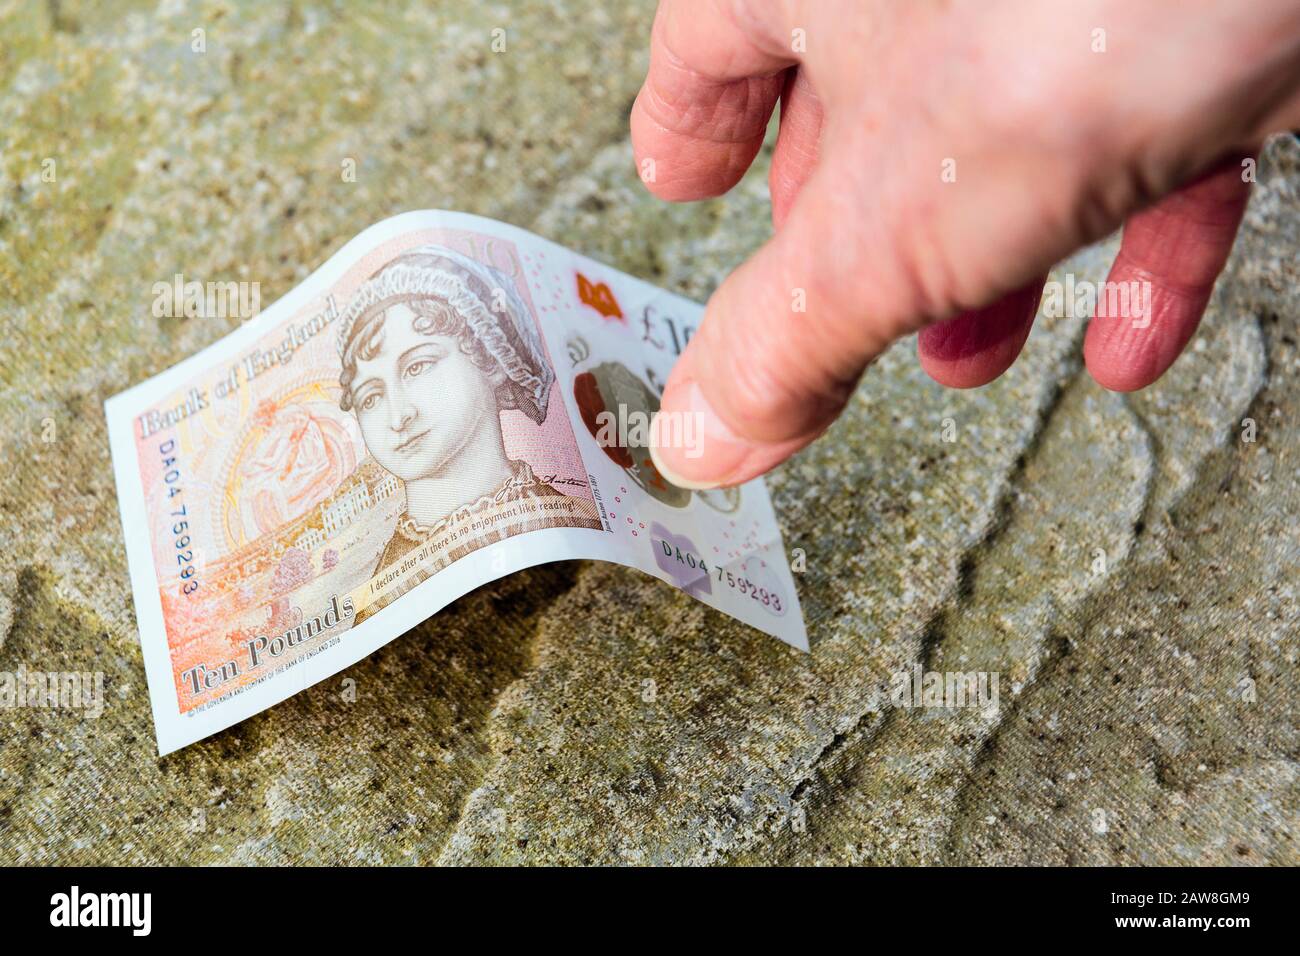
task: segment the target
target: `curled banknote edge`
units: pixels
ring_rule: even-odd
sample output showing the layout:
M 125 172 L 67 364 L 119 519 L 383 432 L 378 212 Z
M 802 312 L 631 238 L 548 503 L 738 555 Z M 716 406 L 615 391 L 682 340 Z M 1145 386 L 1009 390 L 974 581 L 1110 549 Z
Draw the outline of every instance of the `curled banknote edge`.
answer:
M 694 492 L 671 486 L 655 469 L 648 451 L 648 428 L 669 370 L 701 317 L 701 307 L 513 226 L 455 212 L 423 211 L 396 216 L 364 230 L 286 296 L 215 344 L 105 403 L 119 502 L 160 755 L 168 753 L 251 716 L 356 662 L 467 592 L 521 568 L 561 559 L 602 559 L 640 569 L 799 649 L 809 648 L 797 593 L 766 489 L 760 480 L 735 489 Z M 708 453 L 695 422 L 662 422 L 664 440 L 682 442 L 689 454 Z M 178 277 L 173 307 L 203 307 Z

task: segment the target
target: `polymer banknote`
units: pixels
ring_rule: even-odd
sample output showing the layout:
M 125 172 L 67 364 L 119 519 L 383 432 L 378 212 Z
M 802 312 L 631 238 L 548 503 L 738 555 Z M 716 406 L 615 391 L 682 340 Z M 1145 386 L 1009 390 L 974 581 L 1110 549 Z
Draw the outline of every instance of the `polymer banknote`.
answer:
M 137 616 L 160 754 L 165 754 L 234 724 L 351 665 L 472 589 L 528 566 L 563 559 L 601 559 L 635 567 L 764 632 L 806 651 L 807 636 L 785 548 L 763 482 L 707 492 L 678 488 L 658 473 L 649 450 L 649 426 L 669 371 L 701 318 L 701 306 L 513 226 L 452 211 L 402 214 L 364 230 L 291 292 L 211 346 L 107 402 L 105 407 Z M 702 430 L 687 419 L 658 422 L 659 440 L 681 442 L 688 454 L 708 454 Z M 181 308 L 191 293 L 178 277 L 170 306 Z

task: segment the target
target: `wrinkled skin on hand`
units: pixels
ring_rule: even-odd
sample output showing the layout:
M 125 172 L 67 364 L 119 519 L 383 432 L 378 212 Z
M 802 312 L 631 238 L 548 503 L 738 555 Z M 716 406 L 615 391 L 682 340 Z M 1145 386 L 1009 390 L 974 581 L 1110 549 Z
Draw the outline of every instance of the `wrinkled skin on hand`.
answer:
M 759 150 L 770 114 L 780 101 L 782 118 L 770 175 L 775 236 L 722 283 L 666 388 L 663 410 L 700 415 L 705 437 L 702 458 L 655 445 L 656 465 L 687 488 L 735 484 L 766 472 L 820 435 L 843 407 L 868 363 L 895 340 L 917 330 L 920 364 L 939 383 L 955 387 L 983 386 L 1013 364 L 1030 331 L 1047 272 L 1055 262 L 1122 225 L 1125 233 L 1108 281 L 1149 283 L 1150 297 L 1138 314 L 1111 315 L 1104 295 L 1087 332 L 1083 355 L 1091 375 L 1107 389 L 1143 389 L 1162 375 L 1192 337 L 1234 240 L 1249 194 L 1252 158 L 1267 134 L 1300 126 L 1300 1 L 1209 0 L 1192 8 L 1177 0 L 1090 0 L 1059 5 L 1030 0 L 662 0 L 653 29 L 650 72 L 632 110 L 632 140 L 643 181 L 660 198 L 681 202 L 720 195 L 737 183 Z

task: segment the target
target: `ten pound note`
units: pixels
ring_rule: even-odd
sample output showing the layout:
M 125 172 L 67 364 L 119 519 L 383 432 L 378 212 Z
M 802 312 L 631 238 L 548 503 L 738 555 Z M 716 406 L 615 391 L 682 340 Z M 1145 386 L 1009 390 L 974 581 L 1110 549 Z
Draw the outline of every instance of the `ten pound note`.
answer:
M 670 368 L 700 317 L 701 307 L 514 227 L 461 213 L 414 211 L 363 231 L 281 301 L 212 346 L 105 404 L 137 614 L 160 753 L 165 754 L 240 721 L 345 668 L 479 585 L 528 566 L 561 559 L 597 558 L 638 568 L 739 619 L 806 651 L 806 631 L 779 531 L 761 480 L 735 489 L 691 492 L 668 484 L 651 463 L 646 432 Z M 663 438 L 684 443 L 688 454 L 708 452 L 693 421 L 663 422 Z

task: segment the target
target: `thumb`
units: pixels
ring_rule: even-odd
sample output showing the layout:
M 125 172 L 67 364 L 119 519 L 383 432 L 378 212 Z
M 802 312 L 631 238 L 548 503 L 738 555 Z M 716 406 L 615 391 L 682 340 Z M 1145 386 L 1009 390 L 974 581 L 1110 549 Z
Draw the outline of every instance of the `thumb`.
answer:
M 653 462 L 665 479 L 685 489 L 732 486 L 762 475 L 817 438 L 844 408 L 864 370 L 890 343 L 931 323 L 954 319 L 921 341 L 922 363 L 939 382 L 967 388 L 993 380 L 1012 363 L 1025 341 L 1037 309 L 1043 274 L 1058 259 L 1090 237 L 1050 227 L 1073 211 L 1073 193 L 1056 188 L 1034 195 L 1036 153 L 1006 157 L 972 148 L 961 183 L 938 175 L 946 151 L 931 138 L 888 138 L 898 148 L 884 150 L 852 137 L 828 135 L 825 149 L 777 234 L 724 281 L 708 302 L 703 321 L 672 372 L 649 436 Z
M 833 209 L 832 172 L 824 165 L 807 181 L 780 232 L 728 277 L 709 300 L 703 321 L 671 373 L 649 439 L 654 463 L 668 481 L 686 489 L 737 485 L 769 470 L 820 435 L 845 406 L 867 364 L 892 340 L 907 331 L 908 317 L 921 312 L 900 287 L 892 289 L 880 277 L 891 273 L 887 265 L 876 272 L 871 288 L 857 275 L 859 263 L 871 262 L 869 244 L 862 235 L 843 235 L 854 227 Z

